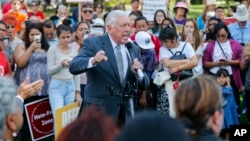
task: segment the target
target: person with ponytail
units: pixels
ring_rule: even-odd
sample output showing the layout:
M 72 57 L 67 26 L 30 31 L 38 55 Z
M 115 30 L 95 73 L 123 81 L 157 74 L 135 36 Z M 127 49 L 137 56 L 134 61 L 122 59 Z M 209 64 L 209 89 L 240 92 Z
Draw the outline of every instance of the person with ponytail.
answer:
M 68 46 L 71 42 L 72 33 L 72 29 L 68 21 L 69 20 L 64 20 L 62 24 L 57 27 L 56 32 L 57 36 L 59 40 L 59 44 L 50 47 L 48 51 L 47 59 L 48 65 L 47 63 L 48 72 L 51 76 L 51 79 L 49 87 L 49 98 L 52 111 L 54 117 L 55 119 L 55 110 L 64 106 L 72 103 L 76 100 L 80 103 L 81 102 L 80 89 L 80 76 L 78 75 L 72 75 L 69 71 L 69 65 L 71 61 L 78 53 L 76 49 L 76 48 Z

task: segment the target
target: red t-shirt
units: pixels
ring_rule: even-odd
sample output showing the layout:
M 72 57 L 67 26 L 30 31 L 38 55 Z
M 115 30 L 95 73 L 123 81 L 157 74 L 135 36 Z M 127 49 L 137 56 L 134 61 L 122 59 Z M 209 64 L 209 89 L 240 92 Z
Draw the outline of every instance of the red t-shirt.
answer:
M 40 18 L 41 19 L 45 19 L 44 13 L 41 11 L 39 11 L 35 13 L 31 12 L 28 12 L 28 17 L 35 16 Z
M 10 10 L 12 9 L 11 4 L 11 2 L 7 2 L 4 6 L 3 4 L 2 13 L 5 14 Z M 22 9 L 26 11 L 27 11 L 27 9 L 25 5 L 23 3 L 22 5 Z
M 12 74 L 11 68 L 6 55 L 1 51 L 0 52 L 0 76 L 11 76 Z
M 161 43 L 158 37 L 152 34 L 149 35 L 151 35 L 151 39 L 153 42 L 155 46 L 154 51 L 155 49 L 156 58 L 158 62 L 159 60 L 159 52 L 161 45 Z M 129 38 L 133 41 L 135 41 L 135 35 L 133 35 Z

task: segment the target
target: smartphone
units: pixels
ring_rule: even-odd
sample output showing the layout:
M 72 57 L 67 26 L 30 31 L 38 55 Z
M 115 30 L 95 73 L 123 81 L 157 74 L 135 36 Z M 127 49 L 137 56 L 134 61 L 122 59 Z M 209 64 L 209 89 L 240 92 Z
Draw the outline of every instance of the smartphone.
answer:
M 41 41 L 40 36 L 41 35 L 34 35 L 34 42 L 36 42 L 40 43 L 40 39 Z
M 227 60 L 223 59 L 218 60 L 221 62 L 225 62 Z
M 10 40 L 10 37 L 9 36 L 5 36 L 4 35 L 3 40 L 4 45 L 8 45 Z
M 193 33 L 190 29 L 190 31 L 188 31 L 188 37 L 193 37 Z

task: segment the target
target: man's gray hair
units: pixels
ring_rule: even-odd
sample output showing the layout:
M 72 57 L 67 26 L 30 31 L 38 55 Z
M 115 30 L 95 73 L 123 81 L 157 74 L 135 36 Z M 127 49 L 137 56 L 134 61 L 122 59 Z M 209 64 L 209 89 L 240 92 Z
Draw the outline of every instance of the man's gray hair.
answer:
M 107 17 L 105 21 L 105 25 L 108 26 L 109 25 L 113 26 L 115 24 L 118 17 L 127 16 L 129 15 L 124 11 L 120 10 L 114 10 L 110 12 Z
M 17 87 L 12 78 L 8 77 L 0 77 L 0 138 L 5 133 L 6 125 L 6 117 L 11 113 L 15 112 L 16 110 L 16 103 L 15 99 L 17 91 Z

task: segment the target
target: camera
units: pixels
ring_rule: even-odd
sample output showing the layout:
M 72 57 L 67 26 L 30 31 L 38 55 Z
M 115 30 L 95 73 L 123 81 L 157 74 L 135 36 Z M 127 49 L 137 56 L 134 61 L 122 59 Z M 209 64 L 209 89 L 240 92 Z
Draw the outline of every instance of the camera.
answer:
M 41 41 L 40 36 L 40 35 L 34 35 L 34 42 L 40 43 L 40 39 Z

